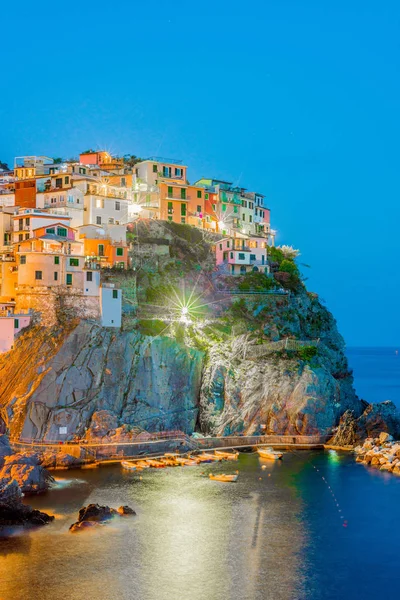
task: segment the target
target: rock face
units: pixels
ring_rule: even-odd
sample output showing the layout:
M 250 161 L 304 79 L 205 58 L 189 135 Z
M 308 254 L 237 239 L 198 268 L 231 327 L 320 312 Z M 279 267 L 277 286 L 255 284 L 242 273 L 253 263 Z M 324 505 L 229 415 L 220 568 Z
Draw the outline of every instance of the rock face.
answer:
M 390 400 L 375 404 L 368 404 L 362 414 L 358 417 L 350 410 L 343 414 L 336 432 L 330 443 L 334 445 L 342 446 L 347 445 L 351 446 L 356 444 L 368 437 L 374 438 L 379 436 L 382 442 L 394 436 L 396 437 L 400 436 L 400 415 L 395 405 Z
M 44 492 L 54 480 L 44 467 L 40 465 L 41 460 L 40 455 L 33 453 L 24 453 L 20 454 L 13 454 L 5 457 L 3 467 L 0 471 L 0 478 L 4 480 L 15 481 L 18 485 L 22 493 L 29 494 Z
M 265 425 L 265 432 L 271 434 L 301 434 L 305 435 L 330 432 L 345 411 L 350 409 L 357 415 L 361 414 L 363 406 L 353 390 L 353 381 L 344 353 L 344 342 L 338 333 L 333 319 L 322 307 L 320 321 L 326 320 L 325 326 L 320 324 L 320 343 L 317 356 L 308 362 L 273 353 L 259 356 L 256 351 L 257 347 L 244 335 L 235 339 L 230 345 L 216 345 L 212 350 L 203 374 L 200 418 L 203 431 L 220 435 L 238 432 L 249 434 L 262 433 L 260 425 Z M 304 338 L 310 338 L 313 332 L 311 326 L 297 318 L 293 323 L 294 330 L 302 329 Z M 297 317 L 303 313 L 299 307 Z
M 344 352 L 344 344 L 332 316 L 316 298 L 304 291 L 289 301 L 268 305 L 266 300 L 249 300 L 247 309 L 257 322 L 257 330 L 262 342 L 288 336 L 302 340 L 319 339 L 318 355 L 304 359 L 282 352 L 260 354 L 255 337 L 249 336 L 250 329 L 245 333 L 236 333 L 223 341 L 207 341 L 208 355 L 171 338 L 144 336 L 137 332 L 113 332 L 88 322 L 82 322 L 68 333 L 42 328 L 30 332 L 18 342 L 10 360 L 0 359 L 0 410 L 13 436 L 48 441 L 72 439 L 76 436 L 100 443 L 104 441 L 130 441 L 132 427 L 139 427 L 151 432 L 162 430 L 179 430 L 191 434 L 199 423 L 203 432 L 219 435 L 237 432 L 252 434 L 264 432 L 274 434 L 328 434 L 348 409 L 358 418 L 364 407 L 356 396 Z M 246 329 L 246 320 L 242 318 L 241 326 Z M 218 304 L 222 318 L 225 309 Z
M 12 435 L 45 440 L 71 439 L 75 435 L 82 437 L 89 427 L 98 440 L 119 425 L 134 424 L 150 431 L 162 429 L 179 429 L 186 432 L 193 431 L 197 418 L 202 366 L 202 353 L 178 343 L 170 338 L 143 337 L 137 332 L 115 333 L 94 324 L 82 322 L 55 348 L 49 340 L 53 330 L 37 328 L 36 337 L 29 336 L 16 350 L 13 363 L 0 358 L 0 404 Z
M 135 511 L 128 506 L 120 506 L 117 510 L 106 506 L 102 506 L 98 504 L 89 504 L 89 505 L 80 509 L 78 516 L 78 521 L 71 525 L 69 529 L 73 533 L 75 533 L 94 526 L 103 525 L 114 517 L 117 516 L 129 516 L 136 515 Z

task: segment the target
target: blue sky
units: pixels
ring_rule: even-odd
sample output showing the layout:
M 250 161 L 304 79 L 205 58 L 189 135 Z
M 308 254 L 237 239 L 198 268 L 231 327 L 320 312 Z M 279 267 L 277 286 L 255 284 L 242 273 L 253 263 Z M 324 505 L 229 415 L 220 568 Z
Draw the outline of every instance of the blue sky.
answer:
M 0 86 L 0 159 L 12 162 L 14 155 L 43 154 L 68 158 L 89 147 L 105 148 L 119 154 L 160 155 L 181 158 L 189 165 L 189 180 L 205 176 L 220 177 L 266 194 L 274 223 L 279 232 L 278 243 L 290 243 L 301 250 L 310 289 L 318 292 L 333 312 L 348 345 L 400 345 L 399 209 L 400 59 L 399 46 L 400 4 L 389 0 L 382 6 L 375 2 L 266 1 L 140 2 L 134 1 L 113 4 L 102 2 L 73 5 L 43 2 L 41 8 L 23 1 L 7 9 L 7 27 L 3 28 L 0 43 L 2 70 Z

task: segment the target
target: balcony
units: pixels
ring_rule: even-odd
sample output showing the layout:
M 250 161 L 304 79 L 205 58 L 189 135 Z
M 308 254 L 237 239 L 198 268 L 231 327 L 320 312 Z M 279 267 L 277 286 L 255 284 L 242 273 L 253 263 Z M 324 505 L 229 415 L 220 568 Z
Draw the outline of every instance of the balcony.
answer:
M 128 199 L 128 194 L 126 189 L 119 190 L 115 188 L 111 188 L 105 185 L 89 184 L 87 188 L 86 195 L 95 195 L 110 198 L 120 199 L 125 200 L 123 199 Z
M 167 194 L 166 198 L 165 198 L 166 200 L 177 201 L 181 201 L 183 202 L 190 201 L 191 197 L 192 196 L 187 196 L 184 198 L 183 198 L 180 196 Z

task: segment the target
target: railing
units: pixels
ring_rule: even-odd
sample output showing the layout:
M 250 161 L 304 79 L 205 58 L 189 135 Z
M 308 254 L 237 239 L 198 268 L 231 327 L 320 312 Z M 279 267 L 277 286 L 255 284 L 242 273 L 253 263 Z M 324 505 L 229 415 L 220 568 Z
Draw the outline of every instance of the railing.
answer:
M 191 196 L 187 196 L 184 198 L 180 196 L 172 195 L 168 194 L 166 197 L 166 200 L 183 201 L 187 201 L 191 199 Z
M 237 295 L 270 295 L 285 296 L 290 295 L 290 291 L 282 289 L 264 290 L 255 290 L 251 289 L 247 290 L 231 289 L 219 289 L 215 291 L 220 294 Z

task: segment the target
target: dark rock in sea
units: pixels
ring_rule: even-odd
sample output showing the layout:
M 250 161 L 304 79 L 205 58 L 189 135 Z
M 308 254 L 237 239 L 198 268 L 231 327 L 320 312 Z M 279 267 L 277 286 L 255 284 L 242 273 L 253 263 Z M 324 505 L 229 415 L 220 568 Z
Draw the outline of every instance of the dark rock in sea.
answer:
M 75 457 L 67 453 L 61 452 L 55 452 L 47 451 L 41 455 L 40 459 L 40 463 L 42 467 L 50 469 L 79 467 L 87 461 L 81 458 Z
M 22 503 L 22 493 L 20 488 L 15 480 L 11 481 L 2 479 L 0 482 L 0 531 L 17 526 L 27 527 L 32 526 L 37 526 L 46 524 L 54 520 L 54 516 L 49 515 L 40 511 L 34 509 Z
M 78 522 L 87 521 L 96 521 L 100 522 L 108 520 L 112 518 L 117 512 L 116 510 L 107 506 L 102 506 L 98 504 L 89 504 L 89 505 L 80 509 L 78 516 Z
M 128 506 L 120 506 L 117 510 L 106 506 L 102 506 L 98 504 L 89 504 L 89 505 L 80 509 L 78 516 L 78 521 L 71 525 L 69 529 L 72 533 L 80 531 L 88 527 L 99 525 L 103 525 L 115 516 L 121 516 L 136 515 L 135 511 Z
M 124 505 L 126 506 L 120 506 L 117 510 L 118 514 L 122 515 L 120 516 L 132 515 L 136 515 L 136 513 L 133 509 L 128 506 Z

